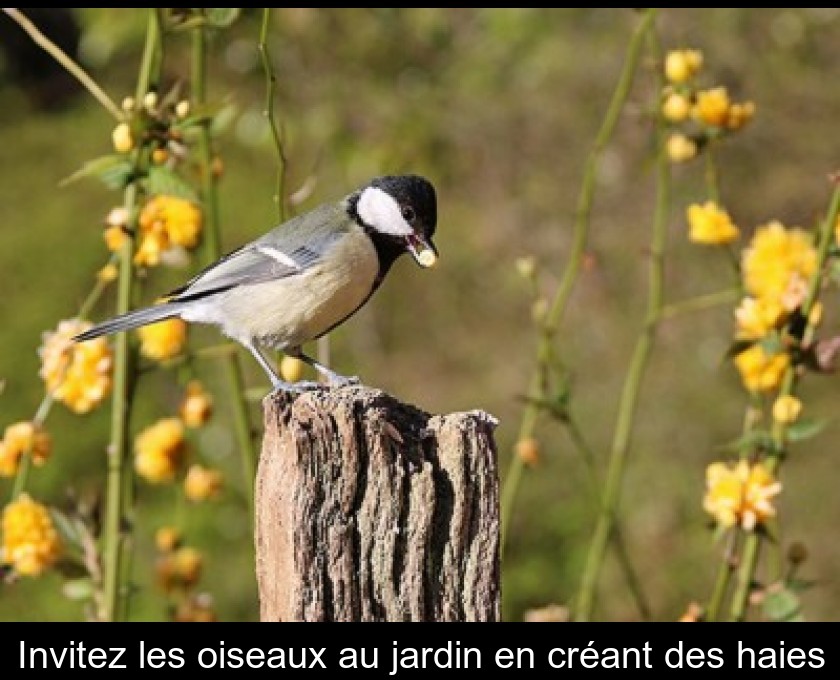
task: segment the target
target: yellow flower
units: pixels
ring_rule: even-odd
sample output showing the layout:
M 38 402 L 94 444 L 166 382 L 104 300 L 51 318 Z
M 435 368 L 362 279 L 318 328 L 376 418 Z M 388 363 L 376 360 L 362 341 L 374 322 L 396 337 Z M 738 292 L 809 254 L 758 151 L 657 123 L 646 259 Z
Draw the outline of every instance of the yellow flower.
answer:
M 198 593 L 181 600 L 176 607 L 173 617 L 174 621 L 179 622 L 216 622 L 218 618 L 213 605 L 213 598 L 207 593 Z
M 696 101 L 693 111 L 693 115 L 695 119 L 708 125 L 721 127 L 727 124 L 731 103 L 726 88 L 722 87 L 718 87 L 712 89 L 698 92 L 696 96 Z
M 283 380 L 293 383 L 300 381 L 302 377 L 305 363 L 296 357 L 285 355 L 280 363 L 280 374 Z
M 821 324 L 823 316 L 823 311 L 824 311 L 822 303 L 819 301 L 814 302 L 814 303 L 810 313 L 808 317 L 808 321 L 809 325 L 815 328 Z
M 685 611 L 678 620 L 678 622 L 697 622 L 701 621 L 704 613 L 702 606 L 695 602 L 690 602 Z
M 202 501 L 218 497 L 221 492 L 223 484 L 223 476 L 220 471 L 214 469 L 206 468 L 197 464 L 193 464 L 188 471 L 184 483 L 184 488 L 185 494 L 188 500 L 196 502 Z
M 97 273 L 97 278 L 101 283 L 106 284 L 112 282 L 118 278 L 118 270 L 116 265 L 109 263 L 101 268 Z
M 696 243 L 713 245 L 730 243 L 738 238 L 740 232 L 731 219 L 728 213 L 713 201 L 709 201 L 704 204 L 692 204 L 687 209 L 687 217 L 690 229 L 689 236 L 690 240 Z
M 722 526 L 727 528 L 737 524 L 749 532 L 776 514 L 771 501 L 782 489 L 781 483 L 775 480 L 771 472 L 761 463 L 749 464 L 745 459 L 733 464 L 715 463 L 708 466 L 706 473 L 707 491 L 703 501 L 703 507 Z
M 774 390 L 778 387 L 785 372 L 790 364 L 790 357 L 785 353 L 767 354 L 761 344 L 756 344 L 735 356 L 735 363 L 740 373 L 744 385 L 750 392 L 765 392 Z
M 540 446 L 538 441 L 532 437 L 527 437 L 518 441 L 515 446 L 515 454 L 524 464 L 530 467 L 536 466 L 540 460 Z
M 156 563 L 157 583 L 167 593 L 175 588 L 189 588 L 195 585 L 200 578 L 203 564 L 203 557 L 199 551 L 191 547 L 181 547 L 175 551 L 162 555 Z
M 772 411 L 774 420 L 779 423 L 785 425 L 789 425 L 793 423 L 798 419 L 803 407 L 801 401 L 794 396 L 790 395 L 783 395 L 776 399 L 773 405 Z
M 742 257 L 742 269 L 746 291 L 757 298 L 766 298 L 779 302 L 787 311 L 791 311 L 801 304 L 807 283 L 817 270 L 817 255 L 811 235 L 799 229 L 787 229 L 777 220 L 758 229 Z
M 181 403 L 179 410 L 180 417 L 186 426 L 192 428 L 198 428 L 207 422 L 212 415 L 213 407 L 212 397 L 207 393 L 202 385 L 199 381 L 195 380 L 188 383 L 185 396 Z
M 32 576 L 38 575 L 55 563 L 61 553 L 61 541 L 46 507 L 34 501 L 25 492 L 4 508 L 2 520 L 3 546 L 0 552 L 0 562 L 11 565 L 18 574 Z
M 696 75 L 702 67 L 703 63 L 703 56 L 701 51 L 691 49 L 672 50 L 666 55 L 665 66 L 665 73 L 667 80 L 673 83 L 683 83 Z
M 142 239 L 135 257 L 135 264 L 153 266 L 158 264 L 162 253 L 174 247 L 192 248 L 197 245 L 202 227 L 202 215 L 200 209 L 190 201 L 173 196 L 159 195 L 147 202 L 141 211 L 138 222 L 139 230 Z
M 44 380 L 47 392 L 77 413 L 86 413 L 98 405 L 109 394 L 112 384 L 112 353 L 106 338 L 99 338 L 82 343 L 75 343 L 72 338 L 92 326 L 87 322 L 74 319 L 61 321 L 56 331 L 44 333 L 42 346 L 38 350 L 41 360 L 40 376 Z
M 3 439 L 0 443 L 0 477 L 11 477 L 16 474 L 21 458 L 28 453 L 32 458 L 33 463 L 38 466 L 43 465 L 49 457 L 52 443 L 50 435 L 42 428 L 29 421 L 23 421 L 11 425 L 6 428 Z
M 112 132 L 112 140 L 115 150 L 120 153 L 126 153 L 134 147 L 134 142 L 130 126 L 126 123 L 119 123 Z
M 139 476 L 151 483 L 163 483 L 172 481 L 186 456 L 187 448 L 184 436 L 184 427 L 180 420 L 176 418 L 163 419 L 143 430 L 135 439 L 135 469 Z
M 779 301 L 768 298 L 759 298 L 745 297 L 735 312 L 737 327 L 737 338 L 743 340 L 758 340 L 764 337 L 771 331 L 781 326 L 787 317 L 785 310 Z
M 674 123 L 678 123 L 686 120 L 690 114 L 691 110 L 691 104 L 689 98 L 680 93 L 670 92 L 666 97 L 662 105 L 662 114 L 667 121 Z
M 748 101 L 741 103 L 736 103 L 731 105 L 727 114 L 726 127 L 731 130 L 736 131 L 742 128 L 754 118 L 756 107 L 753 102 Z
M 107 249 L 112 252 L 116 252 L 122 249 L 123 245 L 129 238 L 123 227 L 116 225 L 112 225 L 105 228 L 103 235 Z
M 179 530 L 171 526 L 163 526 L 158 529 L 155 534 L 155 544 L 158 551 L 166 553 L 171 552 L 177 548 L 181 540 L 181 536 Z
M 668 139 L 666 145 L 666 151 L 670 160 L 675 163 L 680 163 L 688 161 L 696 157 L 698 151 L 698 147 L 695 141 L 681 133 L 673 133 Z
M 173 318 L 141 327 L 137 330 L 140 340 L 140 351 L 143 356 L 158 361 L 164 361 L 180 354 L 186 342 L 187 330 L 187 323 L 178 318 Z

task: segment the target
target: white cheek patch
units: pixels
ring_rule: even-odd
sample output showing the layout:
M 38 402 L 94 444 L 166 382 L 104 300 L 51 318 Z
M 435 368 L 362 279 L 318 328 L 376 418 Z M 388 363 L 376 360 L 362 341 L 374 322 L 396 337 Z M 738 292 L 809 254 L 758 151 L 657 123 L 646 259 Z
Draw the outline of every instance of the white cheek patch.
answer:
M 291 257 L 279 250 L 268 246 L 258 246 L 257 249 L 260 253 L 277 261 L 285 266 L 290 267 L 296 270 L 300 270 L 301 266 Z
M 384 191 L 376 187 L 367 187 L 363 191 L 357 204 L 357 212 L 363 222 L 379 232 L 396 236 L 408 236 L 415 232 L 402 216 L 399 204 L 394 198 Z

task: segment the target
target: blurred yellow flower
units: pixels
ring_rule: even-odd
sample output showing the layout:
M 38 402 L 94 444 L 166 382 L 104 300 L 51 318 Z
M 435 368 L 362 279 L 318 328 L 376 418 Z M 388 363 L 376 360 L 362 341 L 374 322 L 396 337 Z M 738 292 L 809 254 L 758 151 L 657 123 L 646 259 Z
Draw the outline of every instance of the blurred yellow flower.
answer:
M 43 333 L 43 342 L 38 351 L 41 361 L 40 376 L 44 380 L 46 389 L 56 400 L 63 403 L 76 413 L 86 413 L 101 403 L 109 393 L 112 385 L 112 353 L 107 341 L 104 337 L 77 344 L 71 338 L 91 327 L 90 323 L 75 319 L 61 321 L 56 331 Z
M 224 480 L 221 472 L 217 470 L 204 467 L 195 463 L 189 469 L 184 481 L 184 489 L 187 499 L 194 502 L 202 501 L 218 497 L 221 492 Z
M 3 511 L 2 524 L 3 544 L 0 553 L 0 562 L 10 565 L 19 575 L 37 576 L 55 563 L 61 553 L 61 541 L 46 507 L 34 501 L 25 493 L 18 496 L 16 500 L 8 504 Z
M 101 268 L 97 273 L 97 278 L 101 283 L 106 284 L 116 280 L 118 276 L 118 270 L 116 265 L 109 263 Z
M 109 226 L 104 229 L 103 236 L 107 249 L 112 252 L 116 252 L 120 250 L 129 237 L 122 226 Z
M 747 531 L 751 531 L 776 513 L 771 500 L 782 491 L 782 484 L 775 480 L 771 472 L 761 463 L 750 464 L 745 460 L 741 460 L 736 463 L 714 463 L 708 466 L 706 473 L 707 490 L 703 502 L 703 507 L 723 527 L 731 527 L 737 524 Z
M 704 205 L 692 204 L 687 209 L 687 218 L 689 225 L 689 239 L 696 243 L 711 245 L 726 244 L 736 240 L 740 234 L 739 229 L 735 226 L 726 210 L 722 208 L 712 201 L 707 201 Z
M 821 324 L 823 317 L 823 312 L 824 310 L 823 305 L 820 301 L 816 301 L 813 305 L 808 317 L 808 321 L 809 325 L 815 328 Z
M 174 196 L 158 195 L 146 203 L 140 214 L 138 222 L 141 241 L 135 256 L 135 263 L 139 265 L 154 266 L 158 264 L 163 253 L 173 247 L 194 248 L 198 243 L 202 227 L 202 215 L 200 209 L 193 202 Z
M 171 482 L 182 465 L 187 452 L 187 447 L 184 435 L 184 426 L 178 418 L 165 418 L 145 429 L 137 435 L 134 446 L 135 452 L 134 466 L 137 474 L 150 483 L 162 483 Z
M 695 602 L 690 602 L 685 611 L 678 620 L 678 622 L 698 622 L 702 620 L 704 612 L 702 606 Z
M 757 229 L 748 248 L 744 250 L 742 257 L 742 267 L 745 289 L 756 298 L 766 298 L 780 303 L 787 311 L 791 311 L 801 304 L 809 281 L 817 270 L 817 254 L 810 234 L 798 228 L 786 229 L 779 221 L 774 221 Z
M 695 119 L 707 125 L 721 127 L 727 124 L 729 115 L 731 102 L 725 86 L 697 92 L 693 113 Z
M 155 532 L 155 544 L 158 551 L 166 553 L 171 552 L 177 548 L 181 541 L 181 535 L 179 530 L 171 526 L 162 526 Z
M 49 457 L 52 444 L 50 435 L 42 428 L 29 421 L 23 421 L 10 425 L 5 429 L 4 436 L 0 444 L 0 477 L 11 477 L 16 474 L 22 457 L 26 454 L 31 455 L 34 464 L 40 466 L 44 464 Z
M 675 92 L 671 92 L 665 96 L 662 106 L 662 114 L 666 120 L 672 123 L 678 123 L 684 121 L 689 117 L 691 110 L 691 104 L 689 99 L 683 94 Z
M 735 103 L 730 106 L 727 116 L 726 127 L 731 130 L 736 131 L 742 128 L 754 118 L 756 107 L 752 101 Z
M 175 551 L 164 554 L 156 561 L 156 574 L 158 584 L 164 591 L 168 592 L 176 588 L 189 588 L 195 585 L 200 578 L 203 564 L 203 557 L 199 551 L 191 547 L 181 547 Z
M 287 355 L 282 358 L 279 369 L 282 379 L 288 382 L 294 383 L 300 381 L 302 377 L 304 368 L 304 362 L 296 357 Z
M 740 373 L 743 384 L 750 392 L 765 392 L 774 390 L 778 387 L 785 372 L 790 364 L 790 358 L 787 353 L 768 354 L 760 344 L 756 344 L 735 356 L 735 363 Z
M 671 50 L 666 56 L 665 63 L 665 75 L 668 81 L 675 84 L 684 82 L 695 76 L 701 70 L 703 63 L 703 55 L 701 51 L 692 49 Z
M 675 133 L 670 135 L 666 143 L 666 152 L 670 160 L 675 163 L 680 163 L 689 161 L 696 157 L 698 152 L 698 147 L 696 142 L 682 133 Z
M 179 407 L 179 413 L 182 420 L 187 427 L 193 428 L 197 428 L 205 424 L 211 416 L 213 411 L 213 402 L 212 398 L 204 388 L 200 381 L 194 380 L 187 383 L 185 396 Z
M 789 425 L 795 422 L 800 416 L 803 406 L 801 401 L 792 395 L 783 395 L 776 399 L 773 405 L 772 412 L 774 420 L 780 424 Z
M 178 318 L 173 318 L 138 328 L 137 332 L 140 338 L 140 351 L 143 356 L 158 361 L 170 359 L 180 354 L 185 344 L 187 335 L 187 323 Z
M 518 441 L 515 446 L 515 454 L 524 464 L 530 467 L 534 467 L 539 463 L 541 455 L 539 441 L 532 437 L 526 437 Z
M 745 297 L 735 311 L 735 315 L 737 327 L 737 338 L 741 340 L 758 340 L 764 337 L 771 331 L 781 326 L 787 317 L 786 313 L 780 301 L 769 298 L 759 298 Z

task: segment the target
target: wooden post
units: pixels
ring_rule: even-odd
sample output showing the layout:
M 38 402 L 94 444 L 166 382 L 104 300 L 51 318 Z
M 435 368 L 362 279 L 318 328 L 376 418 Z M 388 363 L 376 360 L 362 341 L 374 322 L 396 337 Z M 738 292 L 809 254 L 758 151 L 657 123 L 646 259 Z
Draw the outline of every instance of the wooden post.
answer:
M 499 505 L 497 460 L 493 432 L 496 420 L 480 410 L 433 417 L 378 390 L 357 386 L 295 394 L 279 394 L 265 398 L 265 433 L 256 482 L 256 564 L 262 621 L 494 621 L 499 619 Z

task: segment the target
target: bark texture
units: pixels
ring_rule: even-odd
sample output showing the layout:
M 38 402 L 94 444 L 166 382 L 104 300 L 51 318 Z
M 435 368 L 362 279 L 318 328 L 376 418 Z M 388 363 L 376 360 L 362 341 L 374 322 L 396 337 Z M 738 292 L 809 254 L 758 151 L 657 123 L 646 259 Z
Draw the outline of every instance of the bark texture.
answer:
M 357 386 L 270 396 L 264 401 L 265 433 L 256 482 L 256 563 L 262 621 L 493 621 L 499 619 L 499 505 L 497 458 L 493 435 L 496 419 L 481 411 L 431 416 L 378 390 Z

